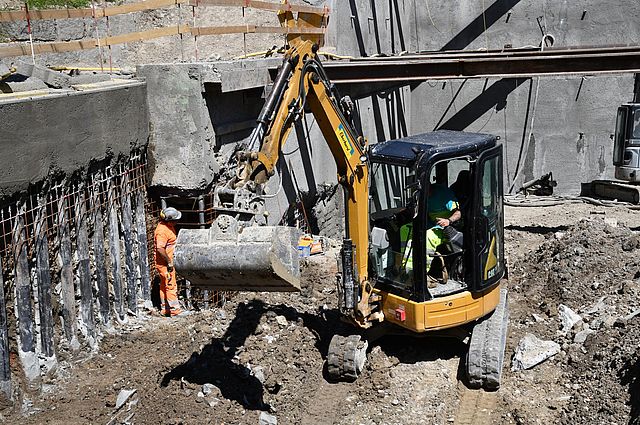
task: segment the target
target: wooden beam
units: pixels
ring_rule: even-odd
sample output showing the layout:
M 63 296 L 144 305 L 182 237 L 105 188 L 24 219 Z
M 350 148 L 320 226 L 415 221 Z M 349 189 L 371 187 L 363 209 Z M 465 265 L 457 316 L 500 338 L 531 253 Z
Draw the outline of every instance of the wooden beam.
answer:
M 57 20 L 61 19 L 100 18 L 165 8 L 179 4 L 184 4 L 195 7 L 221 6 L 226 7 L 239 7 L 273 11 L 286 11 L 329 15 L 329 9 L 325 8 L 302 5 L 282 4 L 263 1 L 245 0 L 148 0 L 140 2 L 105 8 L 51 9 L 39 10 L 29 9 L 29 20 Z M 24 10 L 0 11 L 0 22 L 7 22 L 26 21 L 27 15 Z
M 175 25 L 177 26 L 164 27 L 143 31 L 102 38 L 99 41 L 101 46 L 108 46 L 148 40 L 187 33 L 198 36 L 229 34 L 251 34 L 255 33 L 266 34 L 307 34 L 322 35 L 326 32 L 324 28 L 302 27 L 298 26 L 294 27 L 261 26 L 252 25 L 230 26 L 194 27 L 187 25 Z M 98 39 L 89 39 L 61 42 L 33 43 L 34 54 L 69 52 L 98 48 Z M 31 48 L 28 42 L 6 46 L 0 45 L 0 58 L 31 55 Z

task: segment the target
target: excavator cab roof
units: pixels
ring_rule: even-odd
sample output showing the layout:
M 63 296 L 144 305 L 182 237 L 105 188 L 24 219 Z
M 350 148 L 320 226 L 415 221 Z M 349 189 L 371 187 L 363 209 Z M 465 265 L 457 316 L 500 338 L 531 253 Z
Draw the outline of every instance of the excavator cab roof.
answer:
M 456 157 L 475 154 L 496 146 L 497 139 L 494 135 L 479 133 L 473 133 L 445 130 L 440 130 L 392 140 L 376 144 L 371 147 L 369 157 L 372 162 L 380 162 L 403 166 L 412 166 L 422 153 L 421 165 L 425 165 L 444 157 Z

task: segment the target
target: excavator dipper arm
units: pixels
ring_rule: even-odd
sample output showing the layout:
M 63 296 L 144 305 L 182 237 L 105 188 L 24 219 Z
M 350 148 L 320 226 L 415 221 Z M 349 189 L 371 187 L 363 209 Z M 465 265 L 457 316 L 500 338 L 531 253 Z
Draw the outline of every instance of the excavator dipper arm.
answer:
M 343 269 L 340 288 L 340 309 L 359 326 L 365 328 L 381 318 L 383 314 L 372 312 L 376 300 L 368 281 L 368 169 L 366 161 L 366 139 L 357 135 L 346 116 L 352 112 L 348 108 L 349 102 L 344 102 L 344 109 L 317 56 L 318 45 L 312 40 L 298 37 L 289 40 L 290 46 L 274 83 L 272 91 L 258 118 L 258 124 L 251 135 L 249 146 L 261 145 L 259 150 L 238 152 L 236 177 L 225 185 L 225 192 L 246 193 L 259 198 L 264 185 L 275 172 L 275 167 L 294 122 L 303 116 L 307 107 L 312 112 L 335 159 L 338 180 L 345 190 L 346 233 L 342 257 Z M 255 226 L 239 222 L 236 215 L 229 213 L 218 218 L 210 230 L 182 230 L 178 238 L 175 257 L 176 268 L 195 285 L 227 290 L 260 290 L 287 291 L 299 289 L 299 273 L 297 257 L 297 239 L 291 229 L 278 226 Z M 251 252 L 254 262 L 243 256 L 243 252 Z

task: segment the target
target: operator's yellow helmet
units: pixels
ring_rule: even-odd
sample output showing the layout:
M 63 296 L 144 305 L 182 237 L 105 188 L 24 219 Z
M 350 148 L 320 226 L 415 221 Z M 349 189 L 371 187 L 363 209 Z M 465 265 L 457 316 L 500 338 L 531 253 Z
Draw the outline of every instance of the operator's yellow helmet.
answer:
M 163 209 L 160 211 L 160 218 L 165 221 L 176 221 L 180 219 L 182 215 L 181 212 L 176 209 L 172 207 L 168 207 Z

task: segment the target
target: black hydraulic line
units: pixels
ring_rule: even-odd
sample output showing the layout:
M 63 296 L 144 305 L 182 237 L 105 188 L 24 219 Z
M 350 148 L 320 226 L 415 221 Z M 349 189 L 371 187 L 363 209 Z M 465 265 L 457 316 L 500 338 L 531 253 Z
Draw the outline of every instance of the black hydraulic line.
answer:
M 288 83 L 292 70 L 293 66 L 292 62 L 289 58 L 285 58 L 274 83 L 273 88 L 268 98 L 257 119 L 258 125 L 254 129 L 250 137 L 249 144 L 250 147 L 255 147 L 259 146 L 269 125 L 276 107 L 279 105 Z
M 342 266 L 343 304 L 343 310 L 352 310 L 356 307 L 355 285 L 353 257 L 353 243 L 352 239 L 344 238 L 341 252 Z

